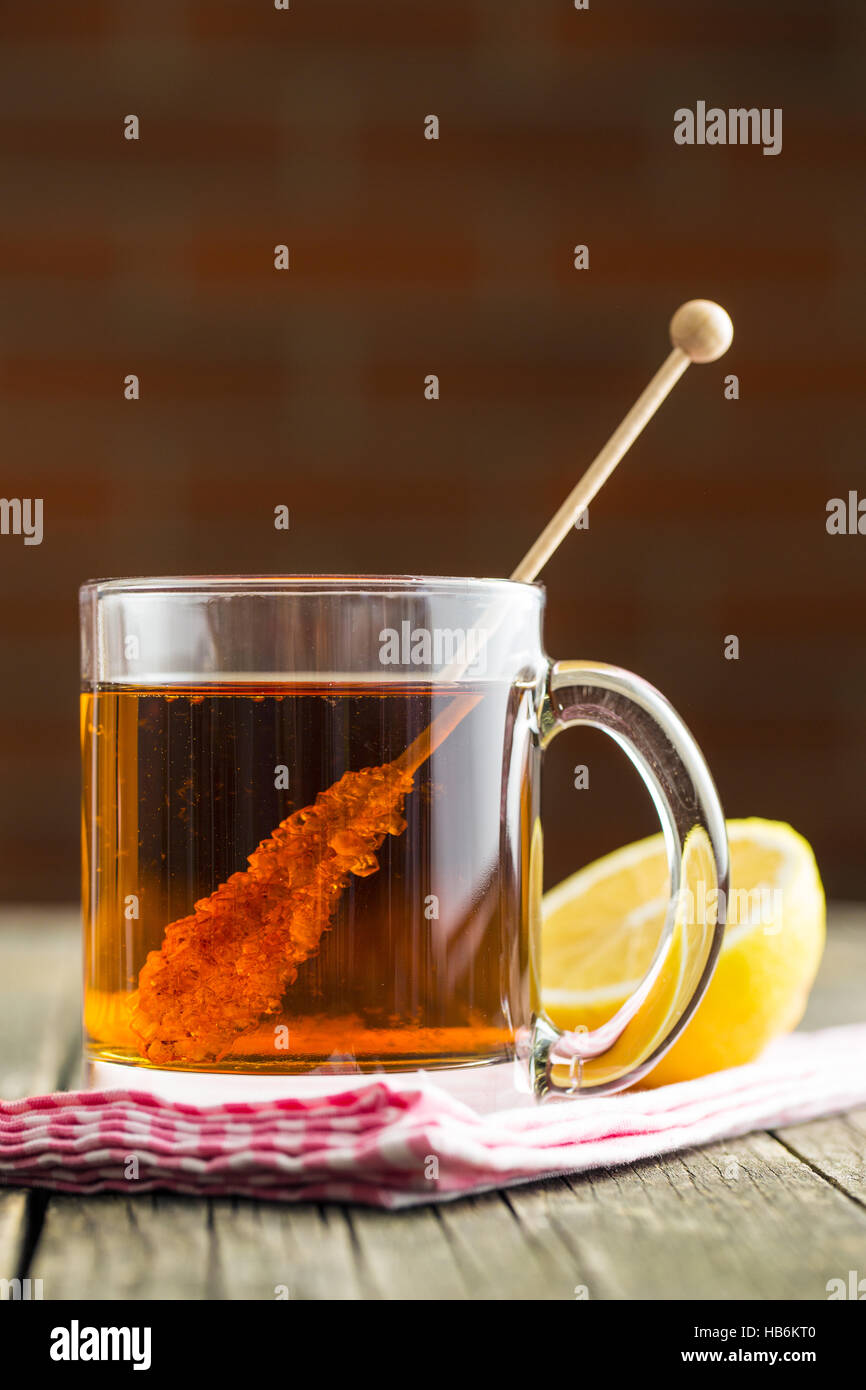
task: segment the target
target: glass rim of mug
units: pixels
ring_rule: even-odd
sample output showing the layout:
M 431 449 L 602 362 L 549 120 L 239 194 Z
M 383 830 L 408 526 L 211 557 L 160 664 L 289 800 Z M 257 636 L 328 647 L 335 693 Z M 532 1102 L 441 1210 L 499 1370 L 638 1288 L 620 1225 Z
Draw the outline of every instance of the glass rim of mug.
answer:
M 367 592 L 381 596 L 391 592 L 414 593 L 431 592 L 458 593 L 462 590 L 477 592 L 482 589 L 526 594 L 533 591 L 541 598 L 546 593 L 542 581 L 522 581 L 499 577 L 446 576 L 403 574 L 377 575 L 298 573 L 294 574 L 155 576 L 88 579 L 79 589 L 81 597 L 121 592 L 163 594 L 235 590 L 250 593 L 296 592 L 300 593 L 336 595 L 342 592 L 358 595 Z

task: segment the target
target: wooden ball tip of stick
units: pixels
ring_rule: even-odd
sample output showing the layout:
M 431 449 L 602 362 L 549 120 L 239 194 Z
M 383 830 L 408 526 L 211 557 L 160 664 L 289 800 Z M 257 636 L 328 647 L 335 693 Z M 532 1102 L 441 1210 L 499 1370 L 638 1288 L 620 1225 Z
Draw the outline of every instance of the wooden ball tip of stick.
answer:
M 681 305 L 670 322 L 670 333 L 674 348 L 648 385 L 511 575 L 512 580 L 527 582 L 534 581 L 562 540 L 572 529 L 576 520 L 589 505 L 624 455 L 692 362 L 709 362 L 721 357 L 733 339 L 733 326 L 727 312 L 713 301 L 694 300 Z
M 692 362 L 703 363 L 715 361 L 727 351 L 733 339 L 733 324 L 727 312 L 718 304 L 708 300 L 696 299 L 684 303 L 675 313 L 670 324 L 670 337 L 674 346 L 684 352 Z

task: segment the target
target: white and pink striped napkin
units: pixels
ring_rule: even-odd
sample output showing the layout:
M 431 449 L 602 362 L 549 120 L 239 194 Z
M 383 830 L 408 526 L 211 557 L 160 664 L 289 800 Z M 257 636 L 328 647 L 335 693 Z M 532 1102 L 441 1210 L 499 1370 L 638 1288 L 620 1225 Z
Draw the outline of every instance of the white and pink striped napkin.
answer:
M 236 1195 L 286 1201 L 349 1201 L 394 1208 L 450 1199 L 549 1176 L 617 1165 L 761 1129 L 784 1126 L 866 1104 L 866 1023 L 784 1038 L 755 1063 L 685 1083 L 593 1100 L 563 1100 L 539 1107 L 513 1109 L 483 1116 L 427 1082 L 399 1089 L 384 1078 L 314 1099 L 194 1107 L 133 1091 L 62 1093 L 0 1103 L 0 1185 L 38 1186 L 71 1193 L 170 1191 L 200 1195 Z

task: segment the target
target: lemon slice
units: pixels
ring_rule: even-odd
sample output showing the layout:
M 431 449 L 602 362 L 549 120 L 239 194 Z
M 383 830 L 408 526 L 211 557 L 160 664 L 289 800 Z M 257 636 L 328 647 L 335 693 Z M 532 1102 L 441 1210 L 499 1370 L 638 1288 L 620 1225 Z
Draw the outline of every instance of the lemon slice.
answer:
M 644 1082 L 655 1085 L 687 1079 L 754 1059 L 771 1039 L 794 1028 L 801 1018 L 820 960 L 825 936 L 825 900 L 815 859 L 809 843 L 787 824 L 757 819 L 727 821 L 731 860 L 731 884 L 728 899 L 728 923 L 716 971 L 700 1006 L 680 1037 Z M 542 909 L 542 1006 L 559 1028 L 596 1027 L 608 1019 L 635 989 L 649 967 L 660 938 L 668 900 L 668 878 L 663 836 L 657 835 L 618 850 L 580 870 L 543 897 Z

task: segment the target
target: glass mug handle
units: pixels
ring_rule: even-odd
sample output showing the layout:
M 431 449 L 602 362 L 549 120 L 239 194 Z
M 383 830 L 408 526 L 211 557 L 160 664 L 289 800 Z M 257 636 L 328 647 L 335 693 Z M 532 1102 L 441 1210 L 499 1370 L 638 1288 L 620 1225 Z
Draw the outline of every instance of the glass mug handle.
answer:
M 563 1033 L 542 1013 L 534 1022 L 528 1060 L 534 1094 L 602 1095 L 628 1087 L 647 1074 L 688 1023 L 711 978 L 724 933 L 728 885 L 728 850 L 724 817 L 715 786 L 697 743 L 669 702 L 650 684 L 624 669 L 593 662 L 551 663 L 539 715 L 540 746 L 545 750 L 556 735 L 567 728 L 585 724 L 605 731 L 624 749 L 650 792 L 663 828 L 670 881 L 669 901 L 660 940 L 643 980 L 618 1010 L 603 1025 Z

